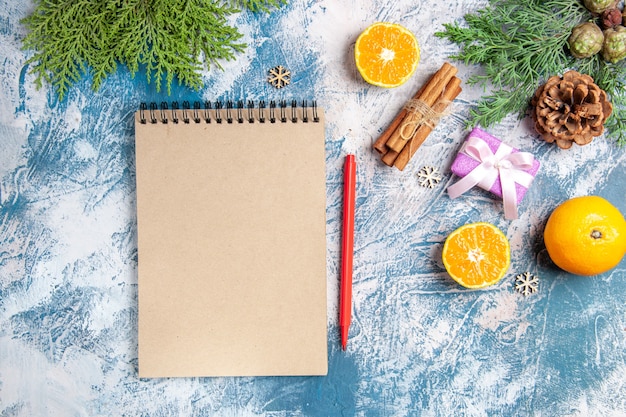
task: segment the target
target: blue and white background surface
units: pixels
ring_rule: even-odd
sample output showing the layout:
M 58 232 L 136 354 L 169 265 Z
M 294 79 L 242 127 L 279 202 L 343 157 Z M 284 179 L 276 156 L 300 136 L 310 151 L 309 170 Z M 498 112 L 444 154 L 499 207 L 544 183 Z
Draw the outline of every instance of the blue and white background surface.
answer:
M 559 270 L 550 262 L 542 242 L 543 227 L 551 210 L 568 197 L 601 194 L 626 213 L 625 170 L 626 150 L 601 137 L 588 146 L 562 151 L 537 139 L 528 120 L 509 119 L 486 130 L 514 146 L 535 154 L 543 166 L 520 207 L 520 219 L 505 221 L 500 202 L 478 189 L 451 201 L 444 189 L 455 180 L 448 169 L 466 133 L 464 123 L 481 90 L 465 86 L 462 94 L 404 172 L 382 165 L 370 146 L 405 102 L 457 48 L 433 35 L 445 24 L 488 4 L 482 0 L 456 2 L 424 1 L 296 0 L 269 15 L 244 13 L 235 19 L 250 47 L 221 70 L 212 69 L 205 74 L 206 87 L 197 93 L 178 87 L 169 97 L 155 91 L 140 72 L 133 80 L 123 67 L 94 94 L 87 77 L 61 103 L 47 86 L 37 91 L 25 62 L 32 52 L 20 50 L 24 31 L 19 21 L 33 10 L 32 2 L 0 1 L 0 331 L 0 417 L 61 416 L 310 416 L 626 416 L 626 264 L 594 278 L 575 277 Z M 326 377 L 137 379 L 137 263 L 133 113 L 142 101 L 240 99 L 316 99 L 326 110 L 328 335 L 330 372 Z M 476 221 L 491 221 L 503 230 L 512 244 L 512 265 L 506 277 L 495 286 L 473 292 L 457 286 L 446 274 L 439 257 L 444 238 L 459 225 Z M 376 21 L 398 22 L 415 32 L 422 47 L 422 61 L 413 79 L 392 91 L 368 85 L 359 76 L 352 59 L 354 40 L 365 27 Z M 337 329 L 343 160 L 346 152 L 357 152 L 358 170 L 353 322 L 347 353 L 340 350 Z M 514 290 L 515 275 L 528 271 L 540 277 L 540 291 L 526 298 Z M 292 83 L 280 91 L 266 83 L 267 70 L 279 64 L 293 71 Z M 427 164 L 443 172 L 443 181 L 434 190 L 419 186 L 416 172 Z M 463 80 L 481 69 L 455 63 Z

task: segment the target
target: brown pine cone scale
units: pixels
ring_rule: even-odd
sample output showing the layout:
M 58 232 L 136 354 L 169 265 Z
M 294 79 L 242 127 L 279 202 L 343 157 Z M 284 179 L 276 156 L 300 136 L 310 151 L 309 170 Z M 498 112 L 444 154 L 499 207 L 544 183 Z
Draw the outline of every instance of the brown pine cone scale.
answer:
M 604 130 L 604 123 L 612 112 L 612 106 L 606 93 L 595 84 L 591 76 L 571 70 L 561 76 L 554 76 L 548 79 L 546 83 L 537 89 L 531 101 L 532 108 L 531 112 L 535 125 L 536 130 L 540 133 L 543 139 L 550 143 L 556 143 L 560 148 L 567 149 L 571 147 L 573 143 L 580 145 L 585 145 L 591 142 L 593 138 L 601 135 Z

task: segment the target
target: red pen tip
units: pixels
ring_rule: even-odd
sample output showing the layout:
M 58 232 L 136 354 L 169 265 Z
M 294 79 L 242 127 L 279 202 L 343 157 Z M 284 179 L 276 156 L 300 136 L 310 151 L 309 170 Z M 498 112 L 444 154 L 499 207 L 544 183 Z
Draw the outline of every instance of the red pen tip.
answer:
M 348 339 L 348 326 L 340 326 L 341 341 L 342 349 L 345 351 L 347 347 Z

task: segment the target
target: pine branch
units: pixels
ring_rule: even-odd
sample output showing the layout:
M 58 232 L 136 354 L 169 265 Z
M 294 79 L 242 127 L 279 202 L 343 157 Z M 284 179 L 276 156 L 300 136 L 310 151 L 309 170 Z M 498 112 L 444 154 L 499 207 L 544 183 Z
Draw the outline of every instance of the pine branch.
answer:
M 471 76 L 468 83 L 492 87 L 494 92 L 480 99 L 476 108 L 471 111 L 469 125 L 481 124 L 486 127 L 498 122 L 511 113 L 517 113 L 522 118 L 526 112 L 533 92 L 550 76 L 563 74 L 568 68 L 591 75 L 599 86 L 611 96 L 614 106 L 614 114 L 607 121 L 606 127 L 610 135 L 617 137 L 617 142 L 626 144 L 626 111 L 624 106 L 626 102 L 624 80 L 626 75 L 623 65 L 608 65 L 599 55 L 586 59 L 574 59 L 568 51 L 567 41 L 573 27 L 579 23 L 593 18 L 581 2 L 569 0 L 530 0 L 521 2 L 516 0 L 492 0 L 488 6 L 464 17 L 464 26 L 459 23 L 444 24 L 444 30 L 435 34 L 439 37 L 447 39 L 460 47 L 460 51 L 450 58 L 469 64 L 477 64 L 483 66 L 484 74 Z
M 37 0 L 34 13 L 21 21 L 29 31 L 22 43 L 24 49 L 34 50 L 34 55 L 26 62 L 33 65 L 30 71 L 35 74 L 36 87 L 40 87 L 45 83 L 51 83 L 63 100 L 72 85 L 86 75 L 93 76 L 93 87 L 96 91 L 108 75 L 116 71 L 118 64 L 126 65 L 133 76 L 140 70 L 145 70 L 147 82 L 155 84 L 158 92 L 164 85 L 171 94 L 171 86 L 176 78 L 180 84 L 196 89 L 202 86 L 201 70 L 212 65 L 221 68 L 220 61 L 234 59 L 236 53 L 242 52 L 247 45 L 241 41 L 243 35 L 229 23 L 228 18 L 239 11 L 238 5 L 253 10 L 269 11 L 269 8 L 285 4 L 286 0 Z
M 287 3 L 287 0 L 231 0 L 231 4 L 236 7 L 245 8 L 250 10 L 254 12 L 262 11 L 267 12 L 273 7 L 279 7 L 282 5 Z
M 35 64 L 32 70 L 36 75 L 36 83 L 39 88 L 44 81 L 50 83 L 57 89 L 59 96 L 63 97 L 71 85 L 79 80 L 87 70 L 88 66 L 87 61 L 89 54 L 87 38 L 92 35 L 86 30 L 88 26 L 78 23 L 87 19 L 85 18 L 101 11 L 82 1 L 61 0 L 56 2 L 50 1 L 40 4 L 37 10 L 22 22 L 32 31 L 24 40 L 24 48 L 37 50 L 33 57 L 27 61 L 27 64 Z M 55 25 L 50 25 L 51 20 L 59 23 Z
M 526 115 L 526 110 L 533 92 L 528 89 L 521 88 L 512 90 L 500 89 L 480 98 L 475 108 L 470 110 L 470 119 L 467 124 L 467 127 L 474 127 L 477 125 L 487 127 L 495 123 L 494 120 L 499 121 L 503 118 L 502 114 L 507 115 L 513 113 L 517 113 L 520 120 Z
M 603 60 L 599 60 L 599 68 L 593 73 L 596 74 L 595 81 L 599 87 L 608 92 L 611 101 L 613 105 L 613 113 L 604 124 L 611 137 L 614 137 L 619 145 L 626 145 L 626 67 L 622 64 L 614 64 L 608 63 Z

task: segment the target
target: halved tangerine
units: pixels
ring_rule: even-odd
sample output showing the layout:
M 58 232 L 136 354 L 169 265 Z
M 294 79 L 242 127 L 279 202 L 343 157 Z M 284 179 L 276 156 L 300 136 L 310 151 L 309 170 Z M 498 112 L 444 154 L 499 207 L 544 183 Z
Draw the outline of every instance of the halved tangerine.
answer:
M 358 36 L 355 46 L 355 58 L 356 66 L 365 81 L 371 84 L 387 88 L 396 87 L 406 82 L 416 70 L 420 59 L 420 50 L 418 42 L 413 33 L 399 24 L 380 22 L 370 26 Z
M 508 239 L 497 227 L 489 223 L 479 222 L 464 225 L 450 234 L 445 241 L 442 254 L 443 263 L 450 276 L 461 285 L 468 288 L 482 288 L 497 283 L 506 273 L 510 264 L 510 247 Z

